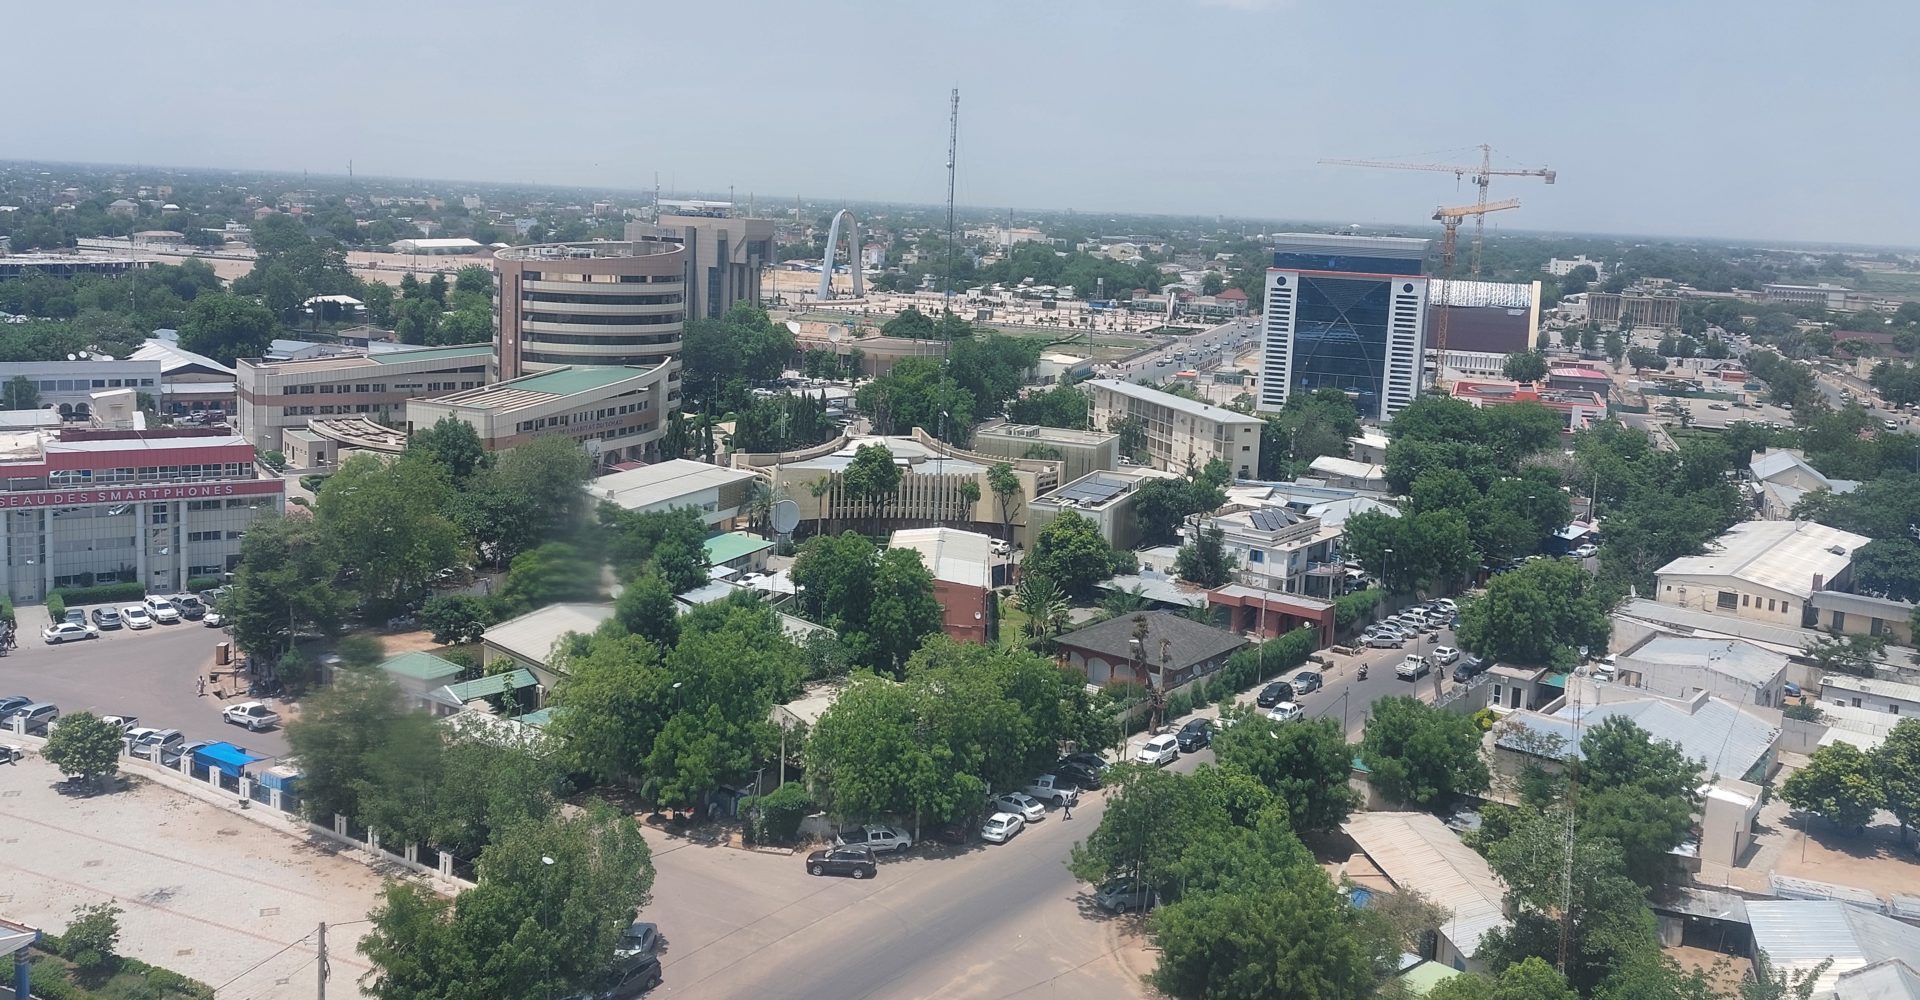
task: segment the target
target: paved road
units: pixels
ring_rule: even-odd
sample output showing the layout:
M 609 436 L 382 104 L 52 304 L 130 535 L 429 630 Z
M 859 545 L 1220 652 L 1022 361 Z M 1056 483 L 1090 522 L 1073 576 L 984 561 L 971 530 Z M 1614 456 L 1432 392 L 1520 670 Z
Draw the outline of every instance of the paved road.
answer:
M 1155 381 L 1171 377 L 1175 372 L 1231 359 L 1237 345 L 1257 338 L 1259 330 L 1257 319 L 1240 319 L 1194 334 L 1172 339 L 1151 353 L 1141 355 L 1122 365 L 1112 365 L 1102 376 L 1134 380 Z M 1185 350 L 1188 356 L 1185 361 L 1171 361 L 1172 354 Z M 1163 366 L 1157 362 L 1166 358 L 1171 362 Z
M 924 848 L 916 856 L 885 861 L 874 881 L 807 877 L 800 856 L 764 855 L 655 838 L 658 878 L 645 916 L 658 922 L 669 942 L 663 959 L 666 995 L 775 998 L 999 998 L 1004 997 L 1113 998 L 1145 996 L 1137 980 L 1152 964 L 1126 935 L 1139 921 L 1098 912 L 1064 866 L 1072 844 L 1096 828 L 1105 805 L 1098 794 L 1086 797 L 1070 821 L 1055 810 L 1005 845 Z M 1186 757 L 1174 766 L 1187 771 L 1212 755 Z
M 124 629 L 103 631 L 99 639 L 48 646 L 38 636 L 38 627 L 27 628 L 24 614 L 19 648 L 0 660 L 0 695 L 26 695 L 58 705 L 65 714 L 88 709 L 98 714 L 138 715 L 142 725 L 181 729 L 188 739 L 224 739 L 239 743 L 260 756 L 283 756 L 288 749 L 280 731 L 253 733 L 221 721 L 221 706 L 247 700 L 244 696 L 221 700 L 196 694 L 196 678 L 212 663 L 215 644 L 230 637 L 193 621 L 136 631 Z

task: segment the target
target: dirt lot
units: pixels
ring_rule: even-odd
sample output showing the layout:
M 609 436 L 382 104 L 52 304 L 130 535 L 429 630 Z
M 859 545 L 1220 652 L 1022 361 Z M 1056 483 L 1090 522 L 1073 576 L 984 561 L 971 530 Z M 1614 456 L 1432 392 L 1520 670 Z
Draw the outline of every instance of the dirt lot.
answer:
M 53 932 L 63 929 L 77 906 L 110 900 L 121 908 L 121 952 L 221 988 L 219 995 L 243 1000 L 312 997 L 315 984 L 313 935 L 320 921 L 348 925 L 329 929 L 330 997 L 360 997 L 353 981 L 369 969 L 354 947 L 367 925 L 361 922 L 380 891 L 381 876 L 354 860 L 332 854 L 238 814 L 237 810 L 141 780 L 116 793 L 76 799 L 58 792 L 58 770 L 36 757 L 12 767 L 0 766 L 0 914 Z

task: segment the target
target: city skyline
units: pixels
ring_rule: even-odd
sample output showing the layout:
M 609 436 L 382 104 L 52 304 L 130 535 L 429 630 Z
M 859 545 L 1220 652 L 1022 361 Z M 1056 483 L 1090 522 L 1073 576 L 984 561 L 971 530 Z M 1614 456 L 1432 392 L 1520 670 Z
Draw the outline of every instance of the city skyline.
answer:
M 1916 88 L 1895 47 L 1915 12 L 1886 2 L 1839 22 L 1818 10 L 1780 3 L 1679 8 L 1627 3 L 1584 21 L 1509 0 L 1478 4 L 1474 16 L 1409 4 L 1362 11 L 1303 2 L 1217 2 L 1029 9 L 993 2 L 947 11 L 937 33 L 911 11 L 851 4 L 823 12 L 755 2 L 715 11 L 592 9 L 587 21 L 563 21 L 482 2 L 451 18 L 436 10 L 346 3 L 325 23 L 274 25 L 281 13 L 220 4 L 196 23 L 178 68 L 143 66 L 154 40 L 178 32 L 172 16 L 126 4 L 90 27 L 91 62 L 119 70 L 79 73 L 49 45 L 16 56 L 20 77 L 62 78 L 63 102 L 27 102 L 13 110 L 11 155 L 37 160 L 161 164 L 216 169 L 362 174 L 583 187 L 700 189 L 930 205 L 944 192 L 947 89 L 961 88 L 959 194 L 961 204 L 1102 212 L 1416 225 L 1438 205 L 1472 202 L 1472 188 L 1441 175 L 1319 165 L 1334 157 L 1471 163 L 1474 143 L 1492 143 L 1500 165 L 1555 167 L 1560 183 L 1498 178 L 1493 196 L 1521 198 L 1519 211 L 1488 219 L 1491 230 L 1903 245 L 1920 224 L 1900 169 L 1912 140 L 1882 126 L 1882 111 Z M 23 36 L 65 30 L 50 8 L 16 11 Z M 145 81 L 138 101 L 125 97 L 129 80 Z M 723 29 L 747 42 L 707 43 Z M 1889 30 L 1858 33 L 1863 18 Z

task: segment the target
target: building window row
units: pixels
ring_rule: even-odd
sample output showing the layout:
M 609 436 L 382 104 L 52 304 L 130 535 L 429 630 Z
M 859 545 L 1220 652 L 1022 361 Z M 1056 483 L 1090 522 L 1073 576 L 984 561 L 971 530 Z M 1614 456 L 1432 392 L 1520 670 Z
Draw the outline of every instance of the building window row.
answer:
M 581 314 L 542 312 L 529 312 L 522 315 L 525 322 L 579 325 L 612 326 L 668 325 L 682 323 L 685 315 L 680 312 L 657 313 Z
M 103 484 L 169 482 L 189 482 L 250 477 L 252 473 L 251 465 L 240 463 L 200 464 L 155 467 L 121 468 L 106 470 L 54 470 L 49 473 L 47 484 L 52 488 L 63 488 Z M 21 488 L 13 485 L 19 480 L 9 480 L 11 488 Z
M 523 306 L 537 304 L 659 305 L 683 303 L 684 293 L 666 293 L 646 295 L 628 294 L 578 294 L 532 291 L 527 291 L 522 298 Z
M 661 335 L 576 335 L 526 331 L 522 336 L 527 343 L 589 345 L 648 346 L 678 344 L 681 340 L 681 334 L 677 332 Z
M 114 378 L 82 379 L 41 379 L 36 381 L 36 387 L 41 392 L 64 392 L 87 391 L 91 389 L 116 388 L 152 388 L 157 380 L 150 378 Z
M 567 282 L 585 284 L 620 284 L 675 283 L 683 281 L 684 275 L 680 273 L 673 273 L 646 275 L 624 274 L 586 274 L 575 272 L 564 272 L 550 273 L 530 270 L 521 272 L 524 281 Z

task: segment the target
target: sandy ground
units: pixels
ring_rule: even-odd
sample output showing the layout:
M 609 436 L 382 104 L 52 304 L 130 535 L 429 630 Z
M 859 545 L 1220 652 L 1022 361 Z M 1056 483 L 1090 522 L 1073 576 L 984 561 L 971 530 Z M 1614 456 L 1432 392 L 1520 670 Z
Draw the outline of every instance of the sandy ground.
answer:
M 218 995 L 246 1000 L 312 997 L 315 989 L 314 934 L 321 920 L 331 924 L 328 939 L 332 971 L 329 996 L 360 997 L 353 981 L 369 969 L 354 947 L 367 926 L 361 922 L 380 891 L 382 877 L 367 867 L 241 816 L 236 809 L 141 780 L 116 793 L 76 799 L 58 793 L 58 771 L 37 757 L 0 770 L 0 909 L 9 918 L 56 931 L 64 928 L 76 907 L 109 900 L 122 908 L 121 952 L 222 988 Z

